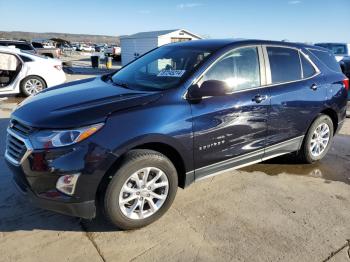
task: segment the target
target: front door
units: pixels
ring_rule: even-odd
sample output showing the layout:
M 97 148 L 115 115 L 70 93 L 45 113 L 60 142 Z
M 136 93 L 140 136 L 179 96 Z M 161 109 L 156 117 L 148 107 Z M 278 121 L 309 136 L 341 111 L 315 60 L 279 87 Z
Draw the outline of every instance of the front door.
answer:
M 20 60 L 16 55 L 5 52 L 0 52 L 0 94 L 3 92 L 8 92 L 14 90 L 18 82 L 17 80 L 22 67 L 22 64 Z
M 200 101 L 196 103 L 191 103 L 193 118 L 195 173 L 196 179 L 230 168 L 243 165 L 249 162 L 260 161 L 263 155 L 267 130 L 267 116 L 269 104 L 269 98 L 268 89 L 262 87 L 262 79 L 264 79 L 264 63 L 262 62 L 261 47 L 245 47 L 230 51 L 220 59 L 214 63 L 200 79 L 198 83 L 199 88 L 205 80 L 217 80 L 226 82 L 232 89 L 232 93 L 222 96 L 204 98 Z

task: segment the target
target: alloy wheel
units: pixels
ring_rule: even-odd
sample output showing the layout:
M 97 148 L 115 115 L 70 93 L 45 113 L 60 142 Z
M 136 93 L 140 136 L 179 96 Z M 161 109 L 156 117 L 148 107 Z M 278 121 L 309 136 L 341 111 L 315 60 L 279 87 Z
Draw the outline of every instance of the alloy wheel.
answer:
M 127 179 L 122 188 L 119 195 L 119 206 L 123 214 L 130 219 L 137 220 L 149 217 L 156 213 L 164 203 L 168 195 L 169 189 L 169 182 L 165 173 L 160 169 L 153 167 L 146 167 L 135 172 Z
M 31 95 L 34 94 L 35 94 L 43 90 L 43 84 L 40 80 L 36 79 L 28 79 L 25 84 L 24 87 L 27 93 Z
M 310 151 L 313 156 L 316 157 L 320 156 L 326 149 L 330 139 L 330 130 L 329 126 L 325 123 L 322 123 L 317 127 L 312 135 L 310 142 Z

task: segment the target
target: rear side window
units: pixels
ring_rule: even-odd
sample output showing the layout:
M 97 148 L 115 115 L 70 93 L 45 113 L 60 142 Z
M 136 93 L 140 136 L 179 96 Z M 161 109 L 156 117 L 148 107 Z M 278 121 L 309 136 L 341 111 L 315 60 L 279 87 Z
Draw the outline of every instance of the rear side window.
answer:
M 21 55 L 20 56 L 24 63 L 25 62 L 32 62 L 33 60 L 31 58 Z
M 302 66 L 303 72 L 303 78 L 307 78 L 313 76 L 316 72 L 315 68 L 312 65 L 305 57 L 304 55 L 300 54 L 300 58 Z
M 267 47 L 267 50 L 271 71 L 272 84 L 279 83 L 288 82 L 302 79 L 301 67 L 298 50 L 288 48 L 278 47 Z
M 313 54 L 330 69 L 337 72 L 342 72 L 339 64 L 336 60 L 333 54 L 330 53 L 330 52 L 313 49 L 309 49 L 309 51 Z
M 16 47 L 17 48 L 21 50 L 33 50 L 33 49 L 30 45 L 24 44 L 14 44 Z

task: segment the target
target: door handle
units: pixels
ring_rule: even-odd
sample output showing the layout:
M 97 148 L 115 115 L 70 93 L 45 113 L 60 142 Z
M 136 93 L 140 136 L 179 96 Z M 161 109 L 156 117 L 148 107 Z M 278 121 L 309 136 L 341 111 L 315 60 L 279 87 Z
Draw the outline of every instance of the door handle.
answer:
M 257 95 L 251 100 L 254 101 L 257 103 L 260 103 L 268 98 L 267 97 L 266 95 Z
M 311 88 L 314 92 L 315 91 L 319 88 L 318 87 L 316 84 L 312 84 L 310 87 L 310 90 Z

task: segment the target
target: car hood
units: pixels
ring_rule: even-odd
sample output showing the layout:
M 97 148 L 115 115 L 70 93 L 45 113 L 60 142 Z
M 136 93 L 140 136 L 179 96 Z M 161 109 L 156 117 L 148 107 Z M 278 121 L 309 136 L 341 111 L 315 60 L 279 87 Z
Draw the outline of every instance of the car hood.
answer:
M 83 126 L 105 121 L 109 114 L 117 111 L 147 104 L 158 99 L 162 95 L 158 92 L 147 92 L 128 89 L 107 83 L 103 81 L 98 77 L 68 83 L 47 89 L 34 96 L 28 98 L 22 102 L 12 114 L 12 118 L 16 119 L 29 126 L 40 128 L 69 128 Z

